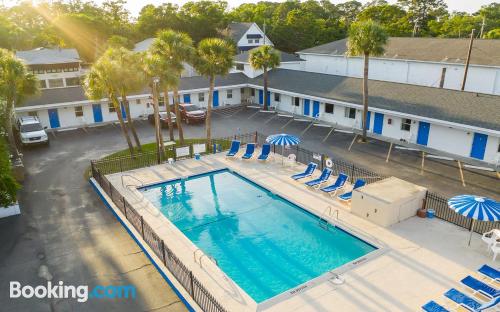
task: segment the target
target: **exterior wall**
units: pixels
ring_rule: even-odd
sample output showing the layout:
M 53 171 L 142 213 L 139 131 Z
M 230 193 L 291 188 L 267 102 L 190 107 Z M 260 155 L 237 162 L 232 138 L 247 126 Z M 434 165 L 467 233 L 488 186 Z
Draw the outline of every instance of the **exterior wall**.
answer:
M 234 66 L 230 69 L 230 73 L 235 73 L 240 72 L 244 73 L 247 77 L 252 78 L 258 77 L 259 76 L 263 74 L 263 70 L 257 70 L 253 69 L 251 65 L 246 63 L 244 63 L 244 69 L 243 71 L 239 70 L 236 69 L 236 65 Z M 302 70 L 303 66 L 302 62 L 285 62 L 287 63 L 282 63 L 277 67 L 280 68 L 294 70 Z
M 370 61 L 369 79 L 395 82 L 434 87 L 439 87 L 442 72 L 442 68 L 446 68 L 444 88 L 460 90 L 463 78 L 464 66 L 460 64 L 429 62 L 375 58 L 371 58 Z M 352 77 L 362 77 L 363 69 L 363 60 L 358 57 L 352 57 L 323 55 L 303 54 L 299 53 L 300 57 L 306 60 L 303 65 L 305 71 Z M 470 65 L 465 90 L 467 91 L 491 94 L 500 94 L 500 67 L 472 65 Z
M 239 48 L 260 46 L 264 44 L 264 34 L 262 30 L 254 23 L 247 31 L 239 40 L 237 43 L 237 45 Z M 256 42 L 249 43 L 247 38 L 247 34 L 259 34 L 263 37 L 259 39 L 259 43 L 254 43 Z M 266 35 L 266 39 L 265 41 L 267 45 L 273 45 L 273 44 Z

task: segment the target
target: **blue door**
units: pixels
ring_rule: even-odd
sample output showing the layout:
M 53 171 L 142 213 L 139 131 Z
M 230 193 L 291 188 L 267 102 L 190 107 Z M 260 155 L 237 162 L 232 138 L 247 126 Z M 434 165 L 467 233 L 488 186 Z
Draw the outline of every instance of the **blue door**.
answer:
M 470 156 L 477 159 L 483 160 L 484 158 L 485 151 L 488 137 L 487 135 L 478 133 L 474 133 L 473 141 Z
M 313 101 L 313 116 L 314 118 L 318 118 L 319 117 L 320 105 L 319 101 Z
M 304 106 L 303 111 L 304 109 L 304 114 L 305 116 L 309 116 L 310 114 L 310 101 L 309 99 L 305 99 L 304 102 Z
M 184 94 L 183 97 L 183 102 L 186 103 L 191 103 L 190 96 L 190 94 Z
M 94 122 L 99 123 L 97 122 L 102 122 L 103 120 L 101 105 L 102 104 L 93 104 L 92 106 L 93 112 Z
M 366 129 L 368 130 L 370 129 L 371 113 L 370 111 L 367 112 L 366 121 Z
M 219 91 L 214 91 L 213 94 L 213 107 L 218 107 L 219 105 Z
M 125 120 L 127 118 L 125 108 L 122 102 L 121 104 L 121 108 L 122 118 Z
M 373 132 L 377 134 L 382 134 L 383 127 L 384 115 L 380 113 L 375 113 L 374 120 L 374 125 Z
M 430 127 L 430 123 L 420 121 L 417 135 L 417 144 L 427 146 L 428 142 Z
M 263 90 L 259 90 L 259 104 L 262 105 L 263 105 L 263 100 L 264 102 L 263 97 Z
M 60 127 L 60 123 L 57 109 L 48 109 L 49 121 L 51 129 L 52 128 L 58 128 Z

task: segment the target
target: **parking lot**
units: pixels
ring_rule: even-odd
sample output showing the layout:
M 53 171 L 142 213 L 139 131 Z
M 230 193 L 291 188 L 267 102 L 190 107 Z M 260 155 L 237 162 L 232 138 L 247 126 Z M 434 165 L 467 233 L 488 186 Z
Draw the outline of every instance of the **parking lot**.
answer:
M 181 311 L 186 308 L 116 219 L 105 207 L 84 178 L 84 172 L 91 160 L 127 147 L 118 126 L 108 125 L 102 127 L 76 130 L 51 134 L 51 142 L 49 147 L 23 149 L 26 178 L 19 196 L 23 215 L 0 220 L 0 303 L 2 311 Z M 443 161 L 427 161 L 424 173 L 420 173 L 420 155 L 414 152 L 394 150 L 389 163 L 385 162 L 388 144 L 374 141 L 363 144 L 354 144 L 351 151 L 347 150 L 353 139 L 352 134 L 334 133 L 325 143 L 321 142 L 328 132 L 326 128 L 313 127 L 302 136 L 302 146 L 320 153 L 332 154 L 385 175 L 393 175 L 426 187 L 447 196 L 465 193 L 487 195 L 499 199 L 500 185 L 494 173 L 465 171 L 466 188 L 462 186 L 456 164 Z M 19 281 L 24 285 L 34 285 L 45 284 L 48 279 L 74 285 L 134 285 L 137 289 L 137 298 L 116 300 L 107 299 L 91 300 L 86 303 L 79 303 L 72 299 L 9 299 L 9 281 Z M 299 135 L 308 124 L 301 122 L 290 123 L 284 130 L 280 129 L 289 120 L 278 118 L 266 123 L 271 116 L 267 114 L 254 114 L 251 110 L 236 110 L 214 113 L 213 123 L 213 137 L 256 131 L 267 134 L 285 132 Z M 154 131 L 151 125 L 144 121 L 137 124 L 139 135 L 143 143 L 154 141 Z M 184 126 L 185 137 L 203 137 L 205 132 L 203 124 Z M 168 131 L 164 129 L 164 137 L 168 137 Z

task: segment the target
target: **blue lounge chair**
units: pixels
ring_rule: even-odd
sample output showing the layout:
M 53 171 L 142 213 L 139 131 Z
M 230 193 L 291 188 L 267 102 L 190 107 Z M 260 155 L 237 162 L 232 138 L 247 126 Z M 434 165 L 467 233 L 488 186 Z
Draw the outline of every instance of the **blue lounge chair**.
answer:
M 333 193 L 334 194 L 340 189 L 344 186 L 348 178 L 348 177 L 346 174 L 342 173 L 340 173 L 335 182 L 335 183 L 330 185 L 323 188 L 321 188 L 321 190 L 327 193 Z
M 242 159 L 250 159 L 252 157 L 255 150 L 255 143 L 247 143 L 246 147 L 246 151 L 244 155 L 243 154 Z
M 233 140 L 231 143 L 231 145 L 230 149 L 226 155 L 226 157 L 233 157 L 238 153 L 240 146 L 241 142 L 237 140 Z
M 480 268 L 478 270 L 479 273 L 488 278 L 494 281 L 499 282 L 500 282 L 500 271 L 490 266 L 485 264 Z
M 304 183 L 308 186 L 315 187 L 313 186 L 318 186 L 327 181 L 329 178 L 332 172 L 332 170 L 328 168 L 324 168 L 319 178 L 306 182 Z
M 500 303 L 500 296 L 492 300 L 483 304 L 473 312 L 479 312 L 483 311 L 492 307 L 494 307 Z
M 261 153 L 258 158 L 258 160 L 267 160 L 267 159 L 269 156 L 271 149 L 271 148 L 270 144 L 265 144 L 262 146 Z
M 314 172 L 318 165 L 312 162 L 310 163 L 309 163 L 306 169 L 303 173 L 296 174 L 291 176 L 294 180 L 297 180 L 311 176 Z
M 347 192 L 338 196 L 338 198 L 344 201 L 347 201 L 352 199 L 352 191 L 366 185 L 366 181 L 362 179 L 358 179 L 355 183 L 352 190 L 349 192 Z
M 448 298 L 464 308 L 470 311 L 475 311 L 482 305 L 479 302 L 454 288 L 452 288 L 443 295 Z
M 429 302 L 422 306 L 422 309 L 427 312 L 451 312 L 445 308 L 434 301 L 429 301 Z
M 500 291 L 491 286 L 488 285 L 482 282 L 471 276 L 467 276 L 467 277 L 461 280 L 461 283 L 470 288 L 475 292 L 473 293 L 478 293 L 491 299 L 493 299 L 499 296 L 500 296 Z

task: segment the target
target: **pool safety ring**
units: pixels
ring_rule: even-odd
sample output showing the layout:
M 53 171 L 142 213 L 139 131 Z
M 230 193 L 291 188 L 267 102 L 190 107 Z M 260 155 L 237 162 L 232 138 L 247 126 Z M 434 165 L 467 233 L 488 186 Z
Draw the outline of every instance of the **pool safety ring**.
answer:
M 328 158 L 325 162 L 327 167 L 330 168 L 334 165 L 333 164 L 332 160 Z

